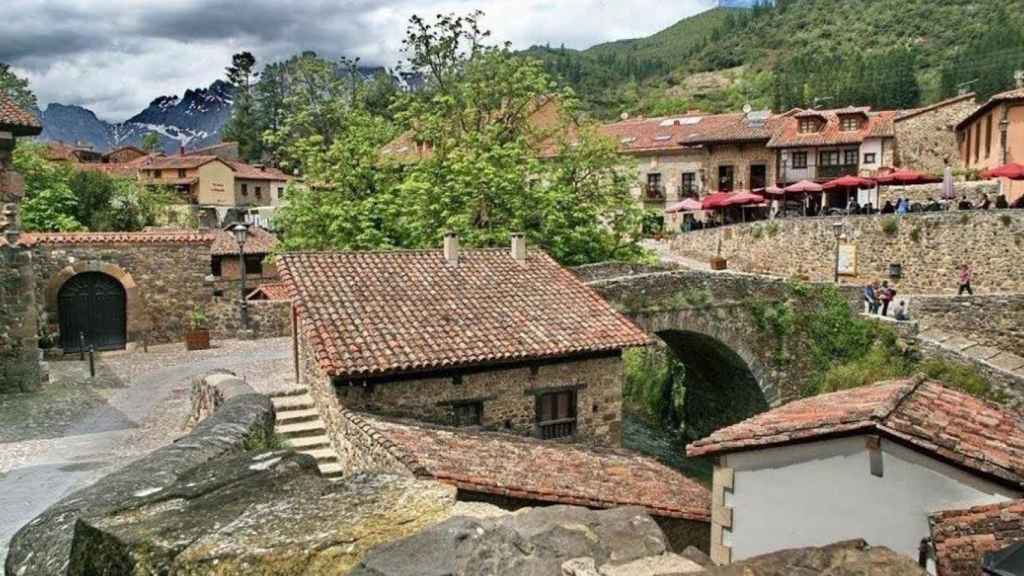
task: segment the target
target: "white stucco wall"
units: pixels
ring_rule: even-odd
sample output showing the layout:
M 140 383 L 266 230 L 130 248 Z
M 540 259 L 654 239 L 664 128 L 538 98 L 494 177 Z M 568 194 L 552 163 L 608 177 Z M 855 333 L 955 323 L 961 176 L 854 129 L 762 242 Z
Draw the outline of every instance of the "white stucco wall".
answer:
M 883 140 L 879 138 L 866 138 L 863 142 L 860 148 L 860 170 L 862 175 L 866 176 L 870 176 L 877 172 L 878 169 L 882 167 L 884 158 Z M 869 154 L 875 154 L 875 162 L 871 163 L 866 162 L 866 159 Z
M 883 545 L 916 559 L 920 540 L 929 535 L 927 516 L 933 511 L 999 502 L 1020 497 L 1020 493 L 977 477 L 885 439 L 881 440 L 883 476 L 871 475 L 869 452 L 865 447 L 866 437 L 859 436 L 725 455 L 719 465 L 733 468 L 735 476 L 733 490 L 725 493 L 725 506 L 732 508 L 734 527 L 723 532 L 723 544 L 731 547 L 734 561 L 785 548 L 822 545 L 853 538 L 863 538 L 873 545 Z

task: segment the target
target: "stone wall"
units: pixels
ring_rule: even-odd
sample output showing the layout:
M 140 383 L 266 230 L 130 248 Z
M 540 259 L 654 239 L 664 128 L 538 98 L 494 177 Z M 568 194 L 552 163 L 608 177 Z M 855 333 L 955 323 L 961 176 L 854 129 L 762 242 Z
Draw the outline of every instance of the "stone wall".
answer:
M 272 338 L 290 336 L 292 330 L 291 301 L 268 301 L 248 301 L 248 322 L 254 338 Z M 227 339 L 236 338 L 242 327 L 238 300 L 216 298 L 206 309 L 206 314 L 213 339 Z
M 901 293 L 949 294 L 958 291 L 958 265 L 966 261 L 974 269 L 974 290 L 981 294 L 1024 292 L 1024 268 L 1019 265 L 1019 255 L 1024 244 L 1024 211 L 1003 210 L 915 214 L 898 217 L 887 215 L 840 217 L 799 218 L 735 225 L 680 234 L 669 241 L 671 250 L 677 254 L 705 260 L 715 255 L 721 242 L 721 255 L 729 259 L 729 269 L 828 282 L 833 278 L 836 246 L 833 223 L 843 223 L 847 243 L 856 247 L 855 274 L 842 277 L 843 282 L 858 285 L 888 277 L 890 263 L 902 264 L 902 278 L 892 281 Z
M 928 173 L 941 173 L 947 163 L 956 167 L 959 161 L 959 148 L 954 127 L 976 109 L 977 105 L 973 95 L 955 98 L 906 116 L 894 123 L 896 139 L 896 165 L 906 167 Z
M 575 389 L 577 395 L 576 440 L 608 446 L 621 446 L 622 424 L 622 380 L 623 368 L 620 355 L 609 357 L 587 358 L 509 367 L 495 367 L 490 369 L 421 379 L 403 379 L 364 386 L 360 384 L 335 386 L 340 404 L 353 410 L 389 416 L 410 418 L 441 424 L 451 424 L 453 403 L 479 401 L 483 404 L 482 427 L 489 430 L 498 430 L 525 435 L 536 435 L 536 396 L 549 391 Z
M 57 300 L 61 284 L 75 274 L 86 271 L 100 271 L 113 276 L 121 282 L 127 292 L 127 335 L 129 343 L 163 343 L 180 341 L 189 325 L 194 307 L 208 308 L 213 295 L 205 280 L 209 272 L 209 246 L 204 243 L 144 243 L 60 244 L 38 243 L 34 249 L 36 297 L 40 314 L 40 324 L 46 337 L 57 346 L 60 342 Z
M 882 186 L 879 190 L 879 209 L 889 200 L 895 205 L 899 198 L 907 198 L 913 204 L 927 205 L 932 199 L 942 199 L 942 183 L 903 186 Z M 982 202 L 982 196 L 986 194 L 994 206 L 999 187 L 998 182 L 994 181 L 969 181 L 955 183 L 955 191 L 958 199 L 965 194 L 973 204 L 977 205 Z
M 633 275 L 676 270 L 678 266 L 670 264 L 645 264 L 629 262 L 611 261 L 578 266 L 571 269 L 574 274 L 585 282 L 589 282 Z
M 193 379 L 190 397 L 191 408 L 187 426 L 190 429 L 218 411 L 226 401 L 237 396 L 254 393 L 253 389 L 243 380 L 230 371 L 224 370 Z
M 953 296 L 913 295 L 908 304 L 913 318 L 919 322 L 922 331 L 935 330 L 958 335 L 985 346 L 1024 356 L 1024 294 L 992 294 L 958 297 Z

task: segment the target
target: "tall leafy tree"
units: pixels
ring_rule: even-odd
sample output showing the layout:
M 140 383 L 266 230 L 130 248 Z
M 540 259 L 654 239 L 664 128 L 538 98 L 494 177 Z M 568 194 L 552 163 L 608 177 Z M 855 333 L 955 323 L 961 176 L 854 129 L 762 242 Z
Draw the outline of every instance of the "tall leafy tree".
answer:
M 141 149 L 146 152 L 151 153 L 157 151 L 160 147 L 160 138 L 158 133 L 154 132 L 148 132 L 143 137 L 141 141 Z
M 27 111 L 35 111 L 38 105 L 36 97 L 29 87 L 28 80 L 18 77 L 8 64 L 0 62 L 0 93 L 4 94 L 10 98 L 23 109 Z
M 256 120 L 253 86 L 259 74 L 255 70 L 256 58 L 248 51 L 234 54 L 232 58 L 232 64 L 226 68 L 226 78 L 233 88 L 233 101 L 232 116 L 223 129 L 223 139 L 238 142 L 240 153 L 243 157 L 249 159 L 258 159 L 262 152 L 260 137 L 260 128 Z

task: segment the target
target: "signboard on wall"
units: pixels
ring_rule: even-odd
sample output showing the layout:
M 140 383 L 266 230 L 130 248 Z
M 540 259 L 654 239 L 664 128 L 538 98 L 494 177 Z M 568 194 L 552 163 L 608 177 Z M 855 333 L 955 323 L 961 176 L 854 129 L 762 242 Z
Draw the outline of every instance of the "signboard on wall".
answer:
M 856 263 L 857 265 L 857 249 L 855 244 L 849 243 L 843 243 L 839 245 L 838 254 L 838 274 L 846 276 L 856 276 L 857 272 Z

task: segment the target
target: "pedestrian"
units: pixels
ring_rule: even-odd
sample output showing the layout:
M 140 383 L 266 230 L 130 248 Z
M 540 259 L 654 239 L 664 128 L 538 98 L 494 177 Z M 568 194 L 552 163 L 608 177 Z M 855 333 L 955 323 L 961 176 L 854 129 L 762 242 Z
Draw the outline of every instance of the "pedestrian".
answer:
M 896 290 L 890 286 L 887 281 L 883 281 L 882 286 L 878 294 L 878 299 L 881 304 L 881 316 L 887 316 L 888 309 L 896 294 Z
M 877 282 L 873 282 L 865 286 L 863 294 L 864 294 L 864 299 L 867 305 L 869 314 L 876 314 L 878 309 L 878 301 L 876 287 Z
M 906 198 L 902 197 L 898 200 L 896 212 L 898 214 L 907 214 L 910 209 L 909 201 Z
M 991 207 L 991 203 L 989 198 L 987 194 L 982 194 L 982 202 L 979 208 L 983 210 L 987 210 Z
M 994 206 L 998 209 L 1006 209 L 1010 207 L 1006 199 L 1005 195 L 998 195 Z
M 973 295 L 973 290 L 971 285 L 973 274 L 968 264 L 966 263 L 961 265 L 959 277 L 959 286 L 958 295 L 962 295 L 966 291 L 969 295 Z
M 973 209 L 973 205 L 968 199 L 966 195 L 963 195 L 958 205 L 958 210 L 969 210 Z
M 901 300 L 895 312 L 895 319 L 898 321 L 909 321 L 910 319 L 905 300 Z
M 896 209 L 891 200 L 887 199 L 881 210 L 881 214 L 890 214 L 894 213 Z

